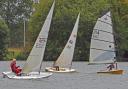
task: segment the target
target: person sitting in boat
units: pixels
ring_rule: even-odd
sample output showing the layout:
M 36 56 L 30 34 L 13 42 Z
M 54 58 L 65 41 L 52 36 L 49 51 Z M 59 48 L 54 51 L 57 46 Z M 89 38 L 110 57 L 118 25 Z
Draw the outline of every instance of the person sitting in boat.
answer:
M 59 66 L 56 66 L 54 61 L 53 68 L 55 68 L 57 72 L 58 70 L 59 72 Z
M 18 66 L 16 64 L 16 60 L 17 59 L 13 58 L 11 64 L 10 65 L 12 72 L 14 72 L 18 77 L 21 73 L 22 69 Z
M 107 66 L 107 67 L 109 70 L 110 71 L 114 68 L 118 69 L 117 68 L 117 64 L 115 60 L 114 62 Z
M 56 67 L 56 71 L 59 71 L 59 66 L 54 66 L 55 69 Z
M 107 66 L 107 68 L 110 72 L 114 67 L 115 69 L 114 63 L 111 63 L 111 64 Z

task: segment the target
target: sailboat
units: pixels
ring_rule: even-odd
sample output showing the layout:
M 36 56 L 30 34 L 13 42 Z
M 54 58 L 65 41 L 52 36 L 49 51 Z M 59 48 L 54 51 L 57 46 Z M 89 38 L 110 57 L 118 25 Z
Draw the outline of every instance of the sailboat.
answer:
M 71 69 L 73 57 L 75 45 L 77 36 L 78 27 L 80 15 L 80 13 L 79 13 L 75 24 L 73 30 L 67 43 L 62 52 L 56 61 L 54 62 L 53 67 L 46 67 L 46 69 L 44 70 L 51 72 L 74 72 L 75 70 L 76 69 Z M 58 67 L 59 70 L 58 70 L 54 67 Z
M 108 12 L 100 18 L 99 17 L 94 27 L 91 39 L 90 52 L 89 64 L 99 64 L 103 63 L 105 64 L 110 63 L 114 63 L 116 60 L 116 56 L 115 43 L 113 31 L 111 16 L 111 12 L 110 11 Z M 107 73 L 118 74 L 122 74 L 123 72 L 123 70 L 117 69 L 109 71 L 101 71 L 97 73 Z
M 21 76 L 23 75 L 19 76 L 17 76 L 13 73 L 9 71 L 10 72 L 5 72 L 1 73 L 4 75 L 2 76 L 7 76 L 8 78 L 15 79 L 34 79 L 48 77 L 52 75 L 52 73 L 45 72 L 41 72 L 42 63 L 45 49 L 47 41 L 49 31 L 52 18 L 52 16 L 55 4 L 55 1 L 54 1 L 51 8 L 49 12 L 42 28 L 33 47 L 28 57 L 26 62 L 23 67 L 22 72 L 25 75 Z

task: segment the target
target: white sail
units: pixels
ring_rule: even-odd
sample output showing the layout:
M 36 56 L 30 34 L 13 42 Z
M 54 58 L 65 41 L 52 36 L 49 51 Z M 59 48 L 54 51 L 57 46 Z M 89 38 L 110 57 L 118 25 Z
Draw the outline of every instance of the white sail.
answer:
M 89 63 L 112 63 L 115 59 L 116 56 L 115 51 L 115 47 L 114 43 L 115 43 L 113 34 L 113 30 L 111 17 L 111 13 L 109 12 L 107 13 L 103 16 L 100 18 L 98 18 L 98 19 L 95 26 L 93 30 L 91 41 L 90 50 L 90 56 Z
M 39 71 L 41 63 L 42 63 L 43 58 L 46 45 L 49 31 L 52 18 L 52 16 L 55 4 L 55 1 L 54 1 L 52 6 L 47 17 L 41 30 L 33 47 L 29 55 L 25 64 L 23 68 L 23 72 L 22 70 L 23 73 L 28 73 L 34 70 L 38 70 Z
M 72 61 L 73 57 L 74 51 L 76 41 L 78 26 L 79 22 L 80 14 L 78 16 L 75 24 L 73 30 L 67 43 L 65 47 L 57 60 L 54 65 L 64 68 L 70 68 L 71 66 Z

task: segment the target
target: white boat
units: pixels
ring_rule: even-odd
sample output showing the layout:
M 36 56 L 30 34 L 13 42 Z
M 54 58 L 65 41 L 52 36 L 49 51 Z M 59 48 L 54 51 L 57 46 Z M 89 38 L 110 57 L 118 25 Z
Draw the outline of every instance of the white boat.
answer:
M 34 79 L 48 77 L 51 75 L 52 75 L 52 73 L 46 72 L 41 72 L 42 63 L 45 49 L 47 41 L 49 31 L 52 18 L 53 10 L 54 12 L 55 1 L 54 1 L 50 10 L 47 17 L 41 30 L 33 47 L 30 53 L 24 66 L 23 65 L 22 73 L 25 75 L 17 76 L 13 73 L 11 72 L 4 72 L 2 73 L 4 77 L 7 76 L 8 78 L 15 79 Z
M 39 75 L 39 72 L 31 72 L 27 75 L 21 76 L 16 76 L 13 72 L 9 71 L 7 72 L 2 72 L 4 79 L 6 77 L 10 79 L 35 79 L 46 78 L 52 75 L 52 73 L 42 72 L 41 71 Z
M 80 14 L 78 16 L 75 24 L 73 30 L 67 43 L 62 52 L 58 58 L 53 65 L 53 67 L 46 67 L 46 69 L 44 70 L 51 72 L 73 72 L 76 70 L 71 68 L 72 64 L 73 57 L 75 45 L 77 36 L 78 26 L 79 22 Z M 59 68 L 59 70 L 56 69 L 55 66 Z
M 89 64 L 98 64 L 105 63 L 103 64 L 110 63 L 114 63 L 112 62 L 116 61 L 116 57 L 115 44 L 113 29 L 112 25 L 111 14 L 109 11 L 108 13 L 107 13 L 103 16 L 100 18 L 99 17 L 94 27 L 91 39 L 90 52 Z M 100 73 L 107 72 L 107 71 L 100 71 L 102 72 L 97 72 Z M 108 71 L 108 73 L 109 72 L 111 71 Z M 118 70 L 117 68 L 116 70 Z

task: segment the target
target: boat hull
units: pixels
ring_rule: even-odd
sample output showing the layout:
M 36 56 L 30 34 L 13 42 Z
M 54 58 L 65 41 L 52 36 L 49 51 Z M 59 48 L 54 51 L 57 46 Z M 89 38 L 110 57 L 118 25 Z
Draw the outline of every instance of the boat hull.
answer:
M 16 76 L 13 72 L 9 71 L 7 72 L 2 72 L 4 79 L 6 77 L 10 79 L 37 79 L 44 78 L 48 77 L 52 75 L 52 73 L 44 72 L 40 72 L 40 75 L 39 72 L 30 72 L 30 73 L 26 75 Z
M 114 74 L 123 74 L 123 70 L 113 70 L 109 71 L 101 71 L 96 73 L 101 73 Z
M 76 70 L 75 69 L 63 68 L 59 68 L 59 72 L 57 69 L 56 71 L 56 68 L 51 67 L 47 67 L 46 66 L 45 71 L 50 72 L 65 73 L 75 72 Z

